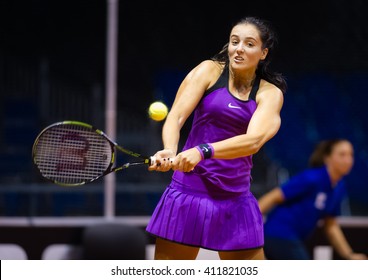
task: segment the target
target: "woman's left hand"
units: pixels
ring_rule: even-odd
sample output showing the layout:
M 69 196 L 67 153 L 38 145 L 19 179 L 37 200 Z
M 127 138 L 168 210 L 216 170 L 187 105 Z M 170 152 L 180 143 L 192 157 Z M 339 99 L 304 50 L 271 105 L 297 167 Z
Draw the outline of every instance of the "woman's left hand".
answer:
M 198 148 L 192 148 L 187 150 L 186 150 L 176 155 L 177 156 L 172 159 L 171 166 L 172 170 L 177 170 L 185 172 L 189 172 L 193 170 L 196 165 L 202 160 L 202 157 L 200 153 L 197 149 Z

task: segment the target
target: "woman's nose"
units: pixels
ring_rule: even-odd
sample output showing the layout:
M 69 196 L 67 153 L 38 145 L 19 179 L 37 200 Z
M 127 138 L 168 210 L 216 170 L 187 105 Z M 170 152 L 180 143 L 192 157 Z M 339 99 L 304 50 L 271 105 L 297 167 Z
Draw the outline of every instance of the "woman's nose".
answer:
M 243 44 L 239 44 L 237 48 L 237 51 L 244 52 L 245 49 Z

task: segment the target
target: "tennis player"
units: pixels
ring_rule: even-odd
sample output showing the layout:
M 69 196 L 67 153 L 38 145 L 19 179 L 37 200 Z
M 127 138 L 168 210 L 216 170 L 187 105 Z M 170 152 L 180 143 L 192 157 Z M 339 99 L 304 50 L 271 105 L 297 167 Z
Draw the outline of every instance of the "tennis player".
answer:
M 200 248 L 218 251 L 220 259 L 264 259 L 263 246 L 264 242 L 262 217 L 256 200 L 250 190 L 251 181 L 252 155 L 258 152 L 264 144 L 278 132 L 281 123 L 280 113 L 283 103 L 283 94 L 286 89 L 286 83 L 282 75 L 271 71 L 269 67 L 277 36 L 267 21 L 253 17 L 246 17 L 232 27 L 228 42 L 219 53 L 211 59 L 202 62 L 189 72 L 179 87 L 175 100 L 164 124 L 162 133 L 163 149 L 155 154 L 158 164 L 148 169 L 162 171 L 174 170 L 171 183 L 167 187 L 158 204 L 146 229 L 150 233 L 156 237 L 155 259 L 195 259 Z M 194 112 L 191 130 L 182 151 L 178 153 L 178 146 L 181 129 L 188 117 Z
M 310 158 L 310 168 L 294 176 L 280 187 L 275 188 L 260 198 L 259 203 L 261 211 L 265 216 L 265 253 L 267 259 L 289 260 L 294 259 L 302 260 L 311 259 L 305 246 L 304 242 L 316 227 L 319 220 L 323 221 L 324 230 L 329 241 L 343 259 L 367 259 L 366 255 L 354 252 L 348 243 L 336 219 L 340 212 L 341 204 L 346 194 L 344 178 L 351 170 L 354 160 L 354 153 L 352 144 L 346 139 L 333 139 L 320 142 L 316 147 Z

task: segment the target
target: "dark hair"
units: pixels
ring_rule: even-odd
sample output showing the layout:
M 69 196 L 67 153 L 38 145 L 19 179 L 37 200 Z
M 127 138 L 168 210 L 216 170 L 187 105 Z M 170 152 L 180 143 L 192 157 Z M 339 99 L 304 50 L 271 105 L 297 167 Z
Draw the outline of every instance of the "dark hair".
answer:
M 269 69 L 269 65 L 276 45 L 278 40 L 276 34 L 271 25 L 268 21 L 255 17 L 245 17 L 236 23 L 233 27 L 240 24 L 251 24 L 255 26 L 258 30 L 262 41 L 262 48 L 268 48 L 268 53 L 265 59 L 260 61 L 256 71 L 256 75 L 265 80 L 277 86 L 284 93 L 286 92 L 287 86 L 285 79 L 281 73 L 274 72 Z M 220 52 L 213 56 L 212 60 L 218 61 L 228 67 L 229 62 L 228 51 L 228 47 L 229 43 L 226 43 Z
M 335 146 L 341 142 L 346 142 L 344 141 L 350 142 L 346 139 L 341 138 L 337 138 L 335 139 L 325 140 L 318 143 L 315 147 L 309 159 L 309 166 L 314 168 L 315 167 L 321 167 L 325 165 L 325 157 L 331 155 L 332 151 Z

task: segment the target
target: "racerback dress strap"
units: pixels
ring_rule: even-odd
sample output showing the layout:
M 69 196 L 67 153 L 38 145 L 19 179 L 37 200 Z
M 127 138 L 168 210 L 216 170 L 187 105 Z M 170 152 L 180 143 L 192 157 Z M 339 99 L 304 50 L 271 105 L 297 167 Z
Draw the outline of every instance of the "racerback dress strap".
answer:
M 260 83 L 260 79 L 257 75 L 256 77 L 253 84 L 249 97 L 249 100 L 254 100 L 255 102 L 257 92 L 259 88 Z
M 222 88 L 227 88 L 228 82 L 228 67 L 225 67 L 222 72 L 220 76 L 213 86 L 212 86 L 205 91 L 204 96 L 205 96 L 214 91 L 217 89 Z

